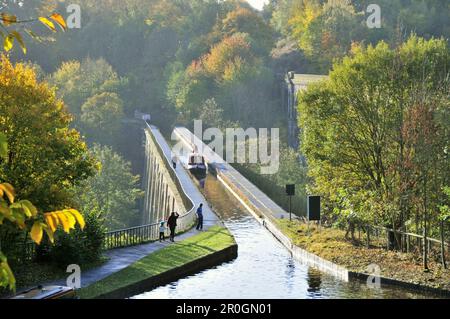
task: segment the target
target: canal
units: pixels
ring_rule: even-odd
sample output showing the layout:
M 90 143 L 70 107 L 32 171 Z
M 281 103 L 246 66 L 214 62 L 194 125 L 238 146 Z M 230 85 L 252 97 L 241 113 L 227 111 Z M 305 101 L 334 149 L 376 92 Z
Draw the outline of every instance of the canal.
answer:
M 288 250 L 279 242 L 246 211 L 221 185 L 213 176 L 207 176 L 204 193 L 208 201 L 219 215 L 234 236 L 239 247 L 238 258 L 231 262 L 226 263 L 134 297 L 138 299 L 302 299 L 327 298 L 430 298 L 429 294 L 422 294 L 395 287 L 385 286 L 379 289 L 369 288 L 364 282 L 358 281 L 345 282 L 306 266 L 294 259 Z

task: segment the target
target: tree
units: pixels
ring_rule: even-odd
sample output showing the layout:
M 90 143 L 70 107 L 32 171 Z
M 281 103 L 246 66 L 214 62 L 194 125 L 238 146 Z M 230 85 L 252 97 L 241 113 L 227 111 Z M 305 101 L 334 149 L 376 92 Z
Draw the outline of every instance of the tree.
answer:
M 362 18 L 361 14 L 356 13 L 354 8 L 349 0 L 329 1 L 321 7 L 319 0 L 312 1 L 304 1 L 302 6 L 295 9 L 299 10 L 293 16 L 289 22 L 292 27 L 292 35 L 298 41 L 299 46 L 312 61 L 321 67 L 320 71 L 325 72 L 329 69 L 334 59 L 338 59 L 343 57 L 349 52 L 352 42 L 357 42 L 362 40 L 360 31 Z
M 168 92 L 170 100 L 183 115 L 185 120 L 189 120 L 198 117 L 201 111 L 198 105 L 203 105 L 206 100 L 214 98 L 223 110 L 224 120 L 239 121 L 248 125 L 263 126 L 272 121 L 274 116 L 269 117 L 274 108 L 272 89 L 274 79 L 271 70 L 264 66 L 263 59 L 258 56 L 253 47 L 249 35 L 244 33 L 236 33 L 231 36 L 224 37 L 221 41 L 211 47 L 210 52 L 193 62 L 186 69 L 183 76 L 179 71 L 173 73 Z M 267 114 L 267 117 L 254 117 L 256 113 Z
M 106 227 L 111 230 L 115 230 L 129 227 L 139 225 L 140 221 L 139 217 L 138 200 L 143 196 L 143 192 L 139 187 L 140 176 L 132 174 L 130 164 L 110 148 L 106 146 L 101 146 L 97 144 L 92 149 L 92 154 L 101 164 L 101 168 L 98 174 L 90 178 L 82 184 L 74 189 L 75 195 L 78 204 L 81 210 L 86 211 L 96 211 L 104 221 Z
M 214 98 L 212 98 L 205 101 L 201 108 L 200 119 L 203 123 L 203 125 L 211 127 L 221 127 L 223 123 L 223 109 L 220 108 Z
M 71 209 L 66 209 L 58 211 L 45 213 L 40 215 L 37 208 L 28 200 L 22 200 L 16 201 L 16 192 L 12 185 L 8 183 L 0 183 L 0 227 L 9 224 L 20 229 L 29 231 L 30 237 L 38 246 L 42 240 L 44 231 L 46 232 L 51 242 L 54 243 L 54 235 L 59 225 L 62 225 L 64 232 L 69 233 L 75 226 L 77 222 L 82 230 L 86 224 L 83 217 L 77 210 Z M 0 249 L 0 287 L 8 287 L 15 290 L 15 278 L 8 262 L 7 258 Z M 9 153 L 7 139 L 3 133 L 0 133 L 0 159 L 7 162 Z M 27 229 L 28 225 L 31 220 L 32 224 L 31 229 Z
M 115 145 L 121 128 L 121 121 L 125 116 L 126 111 L 130 112 L 120 97 L 128 83 L 127 79 L 119 77 L 112 67 L 103 59 L 94 60 L 86 59 L 81 63 L 77 61 L 71 61 L 63 63 L 59 69 L 50 77 L 50 82 L 58 87 L 58 95 L 64 100 L 75 119 L 74 123 L 76 128 L 91 142 L 96 142 L 104 144 Z
M 448 114 L 448 68 L 450 56 L 447 42 L 443 40 L 427 40 L 413 36 L 409 40 L 396 49 L 391 49 L 383 42 L 374 47 L 354 46 L 351 55 L 339 63 L 335 63 L 329 80 L 312 86 L 300 96 L 299 107 L 302 149 L 306 157 L 313 182 L 310 186 L 313 191 L 324 196 L 330 214 L 334 209 L 338 217 L 346 210 L 354 211 L 367 221 L 403 230 L 406 222 L 417 216 L 416 223 L 423 222 L 425 231 L 432 220 L 436 225 L 436 210 L 443 193 L 440 189 L 448 183 L 448 127 L 448 117 L 444 120 L 439 114 Z M 422 205 L 414 205 L 419 197 Z
M 82 62 L 74 61 L 64 62 L 57 71 L 52 74 L 48 81 L 58 88 L 58 94 L 64 101 L 67 105 L 71 113 L 75 116 L 75 120 L 79 121 L 82 115 L 82 105 L 90 98 L 97 94 L 101 94 L 107 92 L 119 94 L 127 84 L 127 79 L 119 77 L 110 64 L 108 64 L 103 58 L 95 60 L 88 58 Z
M 53 210 L 71 203 L 67 191 L 70 187 L 94 174 L 95 168 L 95 161 L 87 154 L 87 147 L 76 130 L 69 128 L 71 117 L 67 112 L 62 102 L 56 98 L 55 91 L 44 82 L 37 82 L 33 69 L 22 64 L 12 65 L 5 56 L 1 56 L 0 89 L 3 93 L 0 97 L 0 132 L 7 135 L 9 148 L 7 161 L 0 162 L 0 180 L 8 181 L 19 190 L 18 197 L 30 199 L 38 208 L 45 210 Z
M 239 6 L 234 10 L 229 12 L 222 22 L 222 31 L 225 36 L 231 36 L 236 33 L 247 33 L 251 39 L 251 42 L 256 52 L 260 55 L 267 56 L 274 44 L 274 37 L 272 29 L 266 24 L 262 17 L 258 15 L 255 11 Z
M 81 107 L 81 123 L 83 130 L 87 135 L 91 141 L 93 141 L 104 144 L 112 145 L 115 139 L 120 132 L 121 126 L 121 121 L 124 117 L 123 108 L 123 102 L 116 93 L 105 92 L 105 93 L 96 94 L 88 99 Z

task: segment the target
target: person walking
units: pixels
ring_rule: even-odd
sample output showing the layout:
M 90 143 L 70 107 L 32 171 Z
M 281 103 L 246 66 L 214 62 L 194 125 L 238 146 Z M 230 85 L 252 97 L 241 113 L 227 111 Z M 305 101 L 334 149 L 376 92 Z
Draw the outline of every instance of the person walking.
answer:
M 175 153 L 172 157 L 172 164 L 174 169 L 176 169 L 178 160 L 178 158 L 176 154 Z
M 165 223 L 166 222 L 162 221 L 160 223 L 159 232 L 160 230 L 159 239 L 160 242 L 165 241 L 165 232 L 166 230 Z
M 196 229 L 198 230 L 202 230 L 203 228 L 203 204 L 201 203 L 197 209 L 196 213 L 198 218 L 198 221 Z
M 170 230 L 170 241 L 174 242 L 175 232 L 175 231 L 177 224 L 177 219 L 179 218 L 179 214 L 176 212 L 172 212 L 169 218 L 168 219 L 167 224 Z

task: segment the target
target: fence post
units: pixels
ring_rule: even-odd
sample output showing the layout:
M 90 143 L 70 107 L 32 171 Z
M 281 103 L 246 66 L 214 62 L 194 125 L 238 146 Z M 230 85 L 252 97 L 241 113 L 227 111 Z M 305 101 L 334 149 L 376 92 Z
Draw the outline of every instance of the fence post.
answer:
M 423 228 L 423 264 L 424 270 L 428 271 L 428 250 L 427 239 L 427 235 L 426 222 L 425 225 Z
M 366 227 L 366 242 L 367 248 L 370 248 L 370 227 L 368 224 Z
M 444 269 L 447 269 L 446 261 L 445 256 L 445 249 L 444 232 L 444 220 L 441 220 L 440 226 L 441 240 L 441 259 L 442 265 Z
M 387 228 L 386 230 L 386 249 L 389 250 L 390 250 L 390 240 L 389 236 L 390 232 Z
M 408 235 L 406 235 L 406 252 L 409 253 L 410 251 L 410 236 Z

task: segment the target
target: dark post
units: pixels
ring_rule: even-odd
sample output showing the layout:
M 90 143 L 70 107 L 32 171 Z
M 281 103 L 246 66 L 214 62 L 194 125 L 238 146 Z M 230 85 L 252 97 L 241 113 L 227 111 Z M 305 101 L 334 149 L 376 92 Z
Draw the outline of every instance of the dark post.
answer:
M 444 232 L 444 220 L 441 220 L 441 226 L 440 224 L 441 232 L 441 258 L 442 264 L 444 269 L 447 269 L 446 261 L 445 256 L 445 249 Z
M 292 221 L 292 196 L 296 195 L 295 194 L 295 184 L 289 184 L 287 185 L 286 186 L 286 193 L 289 197 L 289 211 L 290 221 Z
M 289 211 L 290 221 L 292 221 L 292 196 L 289 196 Z
M 423 235 L 423 267 L 425 271 L 428 271 L 428 254 L 427 235 L 427 230 L 426 219 L 424 220 Z
M 367 240 L 366 244 L 367 248 L 370 248 L 370 226 L 368 225 L 367 224 L 366 229 Z

